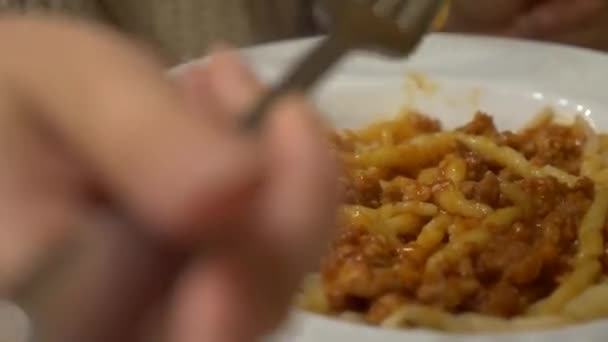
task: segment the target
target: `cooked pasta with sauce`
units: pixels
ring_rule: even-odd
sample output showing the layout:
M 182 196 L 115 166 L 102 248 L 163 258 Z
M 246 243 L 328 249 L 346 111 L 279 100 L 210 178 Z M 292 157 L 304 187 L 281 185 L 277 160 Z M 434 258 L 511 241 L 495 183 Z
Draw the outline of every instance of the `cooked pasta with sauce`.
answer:
M 477 113 L 470 123 L 453 130 L 443 130 L 439 121 L 412 112 L 389 121 L 379 122 L 361 130 L 343 130 L 332 135 L 332 144 L 344 165 L 345 201 L 339 214 L 339 233 L 321 264 L 320 272 L 306 281 L 297 303 L 306 310 L 390 328 L 430 328 L 453 332 L 491 332 L 554 327 L 608 316 L 608 253 L 603 240 L 608 236 L 608 135 L 596 133 L 584 119 L 579 117 L 569 124 L 558 123 L 548 110 L 519 131 L 498 131 L 489 115 Z

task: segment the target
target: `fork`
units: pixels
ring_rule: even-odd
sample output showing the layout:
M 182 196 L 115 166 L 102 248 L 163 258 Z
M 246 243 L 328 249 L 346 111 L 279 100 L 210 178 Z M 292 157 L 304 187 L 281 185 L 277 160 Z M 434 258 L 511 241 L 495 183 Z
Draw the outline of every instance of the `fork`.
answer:
M 269 109 L 277 99 L 288 93 L 295 91 L 305 93 L 310 90 L 321 77 L 325 74 L 350 51 L 360 49 L 375 51 L 393 57 L 404 57 L 413 52 L 431 26 L 433 21 L 442 7 L 443 0 L 320 0 L 321 8 L 329 17 L 331 27 L 329 36 L 325 38 L 287 74 L 285 78 L 257 103 L 256 107 L 245 118 L 244 125 L 246 129 L 255 129 L 261 124 Z

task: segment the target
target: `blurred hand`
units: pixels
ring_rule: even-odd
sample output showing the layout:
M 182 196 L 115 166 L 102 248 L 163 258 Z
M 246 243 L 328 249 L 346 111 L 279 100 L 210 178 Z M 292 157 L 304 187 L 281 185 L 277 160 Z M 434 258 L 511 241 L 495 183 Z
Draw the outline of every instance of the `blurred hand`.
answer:
M 116 35 L 101 28 L 56 19 L 32 18 L 5 18 L 0 21 L 0 34 L 3 50 L 0 62 L 0 164 L 0 290 L 9 295 L 52 247 L 77 234 L 79 229 L 96 227 L 99 244 L 64 289 L 42 302 L 63 341 L 137 341 L 143 320 L 155 315 L 151 308 L 160 307 L 160 318 L 167 322 L 168 342 L 212 341 L 216 342 L 251 341 L 276 326 L 284 315 L 302 274 L 313 266 L 331 232 L 337 201 L 336 169 L 325 145 L 325 136 L 314 109 L 298 96 L 287 98 L 277 105 L 264 128 L 255 138 L 239 131 L 237 114 L 248 108 L 264 89 L 233 53 L 218 53 L 207 67 L 193 67 L 181 74 L 175 86 L 152 57 Z M 128 238 L 140 235 L 125 233 L 138 230 L 141 235 L 156 239 L 187 253 L 192 246 L 218 241 L 226 243 L 217 255 L 191 260 L 174 272 L 176 279 L 167 279 L 161 265 L 142 268 L 135 266 L 162 260 L 162 256 L 141 255 Z M 127 227 L 124 222 L 96 221 L 93 208 L 101 195 L 127 209 L 129 214 L 150 227 Z M 169 293 L 151 291 L 159 282 L 173 283 Z M 144 335 L 162 336 L 156 331 L 143 331 Z
M 484 33 L 545 40 L 600 49 L 608 49 L 608 2 L 604 0 L 490 0 L 486 1 L 464 0 L 453 0 L 450 16 L 448 20 L 446 30 L 452 31 Z

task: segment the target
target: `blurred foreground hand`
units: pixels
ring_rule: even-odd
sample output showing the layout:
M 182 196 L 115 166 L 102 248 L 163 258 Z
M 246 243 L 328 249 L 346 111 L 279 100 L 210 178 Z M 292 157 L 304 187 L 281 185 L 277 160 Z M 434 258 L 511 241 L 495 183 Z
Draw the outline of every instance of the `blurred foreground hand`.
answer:
M 279 102 L 260 133 L 250 137 L 240 131 L 238 114 L 246 110 L 264 89 L 232 52 L 217 53 L 207 67 L 192 67 L 171 82 L 152 56 L 115 34 L 99 27 L 57 19 L 6 17 L 0 20 L 0 82 L 0 288 L 8 297 L 28 275 L 32 268 L 46 257 L 48 250 L 88 226 L 99 226 L 101 245 L 77 279 L 79 285 L 50 300 L 48 309 L 64 342 L 138 341 L 142 335 L 170 342 L 210 341 L 217 342 L 251 342 L 277 325 L 284 316 L 300 278 L 316 261 L 331 233 L 337 201 L 336 167 L 325 145 L 325 135 L 314 110 L 298 95 Z M 141 234 L 188 252 L 196 245 L 208 246 L 209 241 L 223 241 L 227 244 L 220 255 L 187 262 L 174 279 L 163 279 L 167 273 L 129 269 L 129 260 L 154 256 L 139 255 L 122 236 L 138 236 L 112 231 L 111 225 L 124 232 L 139 229 Z M 123 222 L 91 220 L 100 197 L 121 205 L 131 216 L 156 228 L 129 227 Z M 151 317 L 163 320 L 167 329 L 151 331 L 143 322 Z M 160 294 L 150 289 L 167 280 L 172 284 L 171 290 Z M 133 284 L 125 284 L 124 276 L 142 280 Z

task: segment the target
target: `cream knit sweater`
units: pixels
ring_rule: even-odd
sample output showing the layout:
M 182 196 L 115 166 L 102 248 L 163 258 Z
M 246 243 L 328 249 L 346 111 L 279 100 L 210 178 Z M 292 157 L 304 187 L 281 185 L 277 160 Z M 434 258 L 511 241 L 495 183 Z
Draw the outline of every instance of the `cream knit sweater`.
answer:
M 186 59 L 201 56 L 213 42 L 219 41 L 241 46 L 268 41 L 300 36 L 314 33 L 315 29 L 312 18 L 312 0 L 0 0 L 0 10 L 16 10 L 25 13 L 36 10 L 59 12 L 95 19 L 107 23 L 134 34 L 155 44 L 175 62 Z

